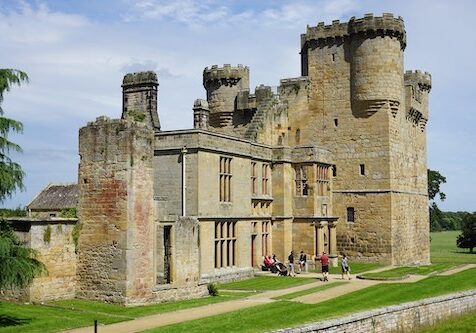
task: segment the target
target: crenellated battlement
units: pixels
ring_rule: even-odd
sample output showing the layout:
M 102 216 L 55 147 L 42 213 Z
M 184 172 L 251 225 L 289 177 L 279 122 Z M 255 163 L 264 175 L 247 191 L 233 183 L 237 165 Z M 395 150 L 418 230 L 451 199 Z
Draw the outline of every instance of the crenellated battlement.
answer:
M 369 34 L 395 37 L 400 41 L 402 50 L 406 47 L 406 36 L 403 18 L 399 16 L 396 19 L 392 13 L 385 13 L 381 16 L 375 16 L 371 14 L 365 14 L 363 18 L 358 18 L 352 17 L 348 22 L 342 23 L 338 20 L 333 20 L 331 25 L 327 25 L 323 22 L 319 22 L 317 26 L 313 27 L 307 26 L 306 33 L 301 35 L 301 48 L 303 48 L 308 41 L 315 41 L 332 44 L 337 40 L 359 34 L 364 35 Z
M 124 77 L 122 87 L 123 87 L 152 84 L 158 85 L 158 78 L 156 73 L 152 71 L 147 71 L 143 72 L 139 72 L 126 74 Z
M 224 64 L 223 68 L 216 65 L 210 67 L 206 67 L 203 72 L 203 84 L 206 89 L 208 82 L 215 81 L 229 81 L 234 82 L 243 79 L 248 83 L 249 77 L 249 67 L 239 64 L 236 66 L 232 66 L 229 64 Z
M 412 70 L 407 70 L 404 75 L 404 84 L 413 86 L 416 88 L 417 86 L 420 90 L 429 92 L 431 89 L 432 84 L 431 83 L 431 74 L 428 72 L 423 72 L 419 70 L 411 71 Z

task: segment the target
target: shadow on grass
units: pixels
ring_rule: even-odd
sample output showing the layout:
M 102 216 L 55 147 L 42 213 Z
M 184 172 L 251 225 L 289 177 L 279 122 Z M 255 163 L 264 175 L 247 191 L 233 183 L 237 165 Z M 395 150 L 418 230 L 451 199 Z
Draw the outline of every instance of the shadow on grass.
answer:
M 28 319 L 25 319 L 13 317 L 5 315 L 0 315 L 0 327 L 17 326 L 26 324 L 30 322 L 32 320 Z

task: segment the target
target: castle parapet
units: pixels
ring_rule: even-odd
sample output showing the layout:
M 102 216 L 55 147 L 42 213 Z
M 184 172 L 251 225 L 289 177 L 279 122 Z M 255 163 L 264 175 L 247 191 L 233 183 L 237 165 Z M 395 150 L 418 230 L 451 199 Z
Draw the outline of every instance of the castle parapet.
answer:
M 417 87 L 421 90 L 426 91 L 430 91 L 432 86 L 431 81 L 431 74 L 428 72 L 423 72 L 419 70 L 411 71 L 412 70 L 407 70 L 404 75 L 404 84 L 407 85 L 411 85 L 415 87 L 416 88 Z
M 131 86 L 138 87 L 136 86 L 148 85 L 152 84 L 158 85 L 158 80 L 157 75 L 155 72 L 151 71 L 144 71 L 146 72 L 130 73 L 125 75 L 123 79 L 123 82 L 122 87 L 124 88 L 128 88 Z
M 145 123 L 156 130 L 160 130 L 160 122 L 158 112 L 158 81 L 157 74 L 152 71 L 144 71 L 146 72 L 129 73 L 124 76 L 122 87 L 123 89 L 123 102 L 122 119 L 131 119 Z
M 403 19 L 399 15 L 396 19 L 393 14 L 385 13 L 381 16 L 375 16 L 372 14 L 367 14 L 362 18 L 358 18 L 352 17 L 347 23 L 342 23 L 338 20 L 334 20 L 331 25 L 327 25 L 323 22 L 319 22 L 317 26 L 313 27 L 307 27 L 306 33 L 301 35 L 301 48 L 303 48 L 307 42 L 316 41 L 325 44 L 333 44 L 336 40 L 358 34 L 365 34 L 397 37 L 400 42 L 402 50 L 406 47 L 406 36 Z
M 220 81 L 227 84 L 234 84 L 241 80 L 249 86 L 249 67 L 240 64 L 236 67 L 226 63 L 223 67 L 218 67 L 216 64 L 210 67 L 206 67 L 203 72 L 203 84 L 206 90 L 209 85 L 210 81 Z
M 211 127 L 224 127 L 231 126 L 233 122 L 233 114 L 236 109 L 236 102 L 238 95 L 241 91 L 249 90 L 249 67 L 241 65 L 234 67 L 229 64 L 225 64 L 222 68 L 215 65 L 210 68 L 206 67 L 203 72 L 203 84 L 207 92 L 207 100 L 209 105 L 210 115 L 210 119 L 209 123 Z

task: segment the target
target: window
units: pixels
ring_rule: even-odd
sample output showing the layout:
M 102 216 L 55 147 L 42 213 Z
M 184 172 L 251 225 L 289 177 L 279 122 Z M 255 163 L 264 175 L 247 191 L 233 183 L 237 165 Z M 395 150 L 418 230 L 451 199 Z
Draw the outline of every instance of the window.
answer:
M 268 250 L 269 250 L 269 234 L 270 222 L 268 221 L 264 222 L 262 222 L 262 256 L 265 256 L 270 254 Z
M 365 175 L 365 166 L 364 164 L 360 164 L 359 169 L 360 167 L 360 175 Z
M 267 195 L 270 194 L 269 191 L 269 164 L 267 164 L 263 163 L 262 168 L 262 193 L 263 195 Z
M 295 141 L 296 145 L 300 144 L 300 140 L 301 132 L 299 128 L 296 130 L 295 137 Z
M 332 173 L 333 177 L 336 177 L 337 175 L 337 170 L 336 165 L 333 165 L 332 168 Z
M 334 127 L 338 127 L 338 119 L 336 118 L 334 118 Z
M 354 223 L 355 221 L 355 211 L 353 207 L 348 207 L 347 210 L 347 222 L 350 223 Z
M 294 167 L 295 173 L 295 195 L 298 196 L 307 196 L 308 194 L 308 183 L 307 170 L 308 166 L 306 165 L 298 165 Z
M 230 158 L 224 157 L 220 157 L 220 202 L 231 202 L 231 176 L 232 178 L 231 169 L 231 163 L 232 159 Z
M 336 54 L 334 53 L 332 53 L 331 56 L 332 62 L 335 62 L 336 58 Z
M 317 166 L 316 185 L 317 191 L 317 195 L 322 196 L 323 196 L 327 195 L 327 192 L 329 184 L 329 174 L 328 167 L 319 165 Z
M 257 169 L 256 164 L 255 162 L 251 162 L 251 192 L 252 194 L 256 194 L 257 192 Z
M 229 267 L 235 265 L 236 245 L 236 222 L 215 222 L 215 268 Z

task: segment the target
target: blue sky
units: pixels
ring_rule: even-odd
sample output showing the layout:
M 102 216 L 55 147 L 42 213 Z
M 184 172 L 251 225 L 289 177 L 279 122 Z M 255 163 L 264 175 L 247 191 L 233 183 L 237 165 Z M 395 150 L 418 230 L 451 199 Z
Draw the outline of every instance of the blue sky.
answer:
M 315 25 L 320 21 L 330 22 L 334 19 L 348 20 L 352 16 L 360 17 L 367 13 L 390 12 L 404 17 L 408 38 L 405 60 L 405 69 L 419 69 L 431 72 L 433 79 L 430 104 L 430 118 L 427 130 L 429 167 L 439 171 L 448 178 L 443 190 L 448 198 L 439 206 L 446 210 L 476 210 L 473 190 L 476 186 L 476 143 L 474 106 L 476 63 L 476 22 L 473 17 L 476 10 L 476 2 L 459 0 L 447 1 L 430 0 L 402 1 L 363 0 L 295 1 L 133 0 L 33 1 L 0 0 L 0 67 L 22 69 L 30 75 L 30 84 L 14 89 L 6 95 L 3 107 L 7 116 L 22 121 L 25 126 L 24 134 L 11 137 L 25 149 L 22 155 L 14 156 L 28 174 L 25 180 L 27 189 L 4 203 L 5 208 L 26 205 L 47 183 L 76 181 L 78 160 L 78 129 L 102 114 L 118 119 L 121 113 L 121 79 L 128 71 L 155 70 L 159 75 L 159 113 L 164 130 L 192 127 L 192 105 L 195 98 L 206 98 L 202 83 L 202 68 L 215 64 L 245 64 L 251 68 L 251 88 L 261 83 L 276 86 L 281 78 L 300 76 L 299 37 L 307 25 Z

